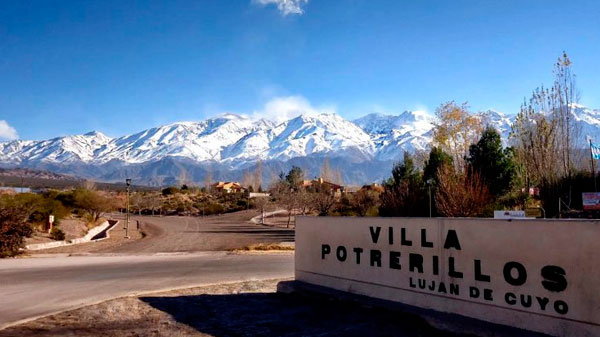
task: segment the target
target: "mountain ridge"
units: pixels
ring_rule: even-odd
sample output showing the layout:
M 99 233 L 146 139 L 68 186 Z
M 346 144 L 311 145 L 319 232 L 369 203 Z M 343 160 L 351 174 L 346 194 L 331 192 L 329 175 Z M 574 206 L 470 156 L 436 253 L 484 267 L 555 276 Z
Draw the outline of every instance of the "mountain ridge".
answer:
M 178 122 L 147 129 L 133 134 L 111 138 L 98 131 L 37 141 L 23 140 L 0 142 L 0 166 L 48 169 L 61 173 L 82 175 L 87 178 L 103 178 L 109 181 L 121 179 L 121 172 L 137 172 L 139 179 L 157 184 L 156 173 L 146 173 L 142 171 L 157 172 L 150 167 L 155 164 L 170 173 L 169 165 L 179 165 L 193 170 L 195 166 L 202 168 L 194 180 L 200 179 L 203 174 L 208 174 L 208 167 L 217 167 L 222 172 L 230 172 L 232 177 L 237 177 L 260 161 L 276 167 L 286 167 L 291 161 L 302 162 L 303 158 L 315 170 L 316 163 L 308 158 L 335 158 L 342 167 L 360 167 L 363 163 L 373 171 L 373 166 L 365 163 L 379 162 L 387 171 L 347 174 L 347 178 L 358 183 L 368 182 L 361 179 L 385 178 L 389 173 L 390 163 L 401 160 L 404 151 L 410 152 L 428 150 L 436 117 L 426 112 L 407 110 L 397 115 L 371 114 L 350 121 L 334 113 L 300 115 L 279 123 L 265 119 L 254 120 L 246 116 L 226 114 L 197 122 Z M 600 111 L 575 105 L 574 119 L 581 127 L 583 133 L 600 136 Z M 486 123 L 498 129 L 506 143 L 514 117 L 494 110 L 488 110 L 478 114 Z

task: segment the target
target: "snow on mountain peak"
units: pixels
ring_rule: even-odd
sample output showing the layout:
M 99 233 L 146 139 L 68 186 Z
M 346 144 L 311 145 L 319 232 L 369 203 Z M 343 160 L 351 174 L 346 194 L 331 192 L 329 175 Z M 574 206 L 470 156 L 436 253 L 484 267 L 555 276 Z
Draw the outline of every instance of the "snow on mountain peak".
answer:
M 148 129 L 134 134 L 116 138 L 112 138 L 95 131 L 80 135 L 60 137 L 42 141 L 31 141 L 19 140 L 0 143 L 0 164 L 11 165 L 25 165 L 39 163 L 67 163 L 104 164 L 115 160 L 128 165 L 155 161 L 169 157 L 184 158 L 199 162 L 218 162 L 237 168 L 250 164 L 258 160 L 276 160 L 285 161 L 296 157 L 319 156 L 342 157 L 357 161 L 367 161 L 372 159 L 397 161 L 401 159 L 404 151 L 426 150 L 430 143 L 435 117 L 426 111 L 405 111 L 397 115 L 369 114 L 350 122 L 335 113 L 315 113 L 311 111 L 281 122 L 268 119 L 253 119 L 245 116 L 228 113 L 198 122 L 179 122 Z M 600 132 L 600 111 L 573 105 L 574 120 L 581 125 L 584 134 L 592 136 Z M 478 114 L 486 124 L 496 127 L 506 139 L 513 118 L 497 111 L 489 110 Z

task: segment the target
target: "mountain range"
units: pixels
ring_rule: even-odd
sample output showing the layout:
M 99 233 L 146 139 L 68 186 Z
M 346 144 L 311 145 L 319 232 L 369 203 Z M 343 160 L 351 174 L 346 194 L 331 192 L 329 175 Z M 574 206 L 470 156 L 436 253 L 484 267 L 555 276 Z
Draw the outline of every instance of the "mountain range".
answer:
M 96 131 L 80 135 L 60 137 L 42 141 L 20 140 L 0 143 L 0 166 L 9 168 L 22 167 L 44 170 L 107 182 L 118 182 L 128 177 L 133 178 L 136 183 L 157 186 L 185 183 L 202 184 L 208 174 L 214 180 L 240 180 L 245 172 L 253 171 L 260 160 L 262 167 L 263 181 L 267 182 L 294 165 L 302 167 L 308 177 L 318 176 L 324 159 L 329 160 L 331 166 L 340 170 L 345 183 L 355 185 L 381 180 L 389 176 L 393 163 L 402 159 L 404 151 L 426 150 L 431 142 L 435 116 L 422 111 L 406 111 L 398 115 L 370 114 L 352 121 L 335 114 L 301 115 L 280 123 L 264 119 L 257 120 L 234 114 L 227 114 L 197 122 L 180 122 L 148 129 L 131 135 L 113 138 Z M 600 134 L 600 111 L 577 105 L 573 111 L 574 119 L 580 126 L 584 135 Z M 493 110 L 489 110 L 479 114 L 486 124 L 494 126 L 507 139 L 513 117 Z

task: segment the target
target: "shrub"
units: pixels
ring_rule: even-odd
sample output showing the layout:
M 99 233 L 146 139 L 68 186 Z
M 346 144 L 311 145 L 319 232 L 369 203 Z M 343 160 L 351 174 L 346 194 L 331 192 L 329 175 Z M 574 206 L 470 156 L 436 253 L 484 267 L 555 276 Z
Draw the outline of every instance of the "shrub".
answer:
M 27 224 L 26 220 L 28 216 L 26 209 L 17 205 L 8 205 L 0 201 L 0 257 L 14 256 L 19 254 L 19 249 L 24 246 L 24 237 L 28 237 L 32 235 L 32 228 Z
M 442 166 L 438 170 L 439 185 L 435 194 L 435 198 L 437 210 L 443 215 L 447 217 L 470 217 L 481 216 L 485 212 L 486 207 L 490 206 L 492 198 L 479 172 L 475 171 L 471 168 L 467 167 L 464 172 L 460 172 L 449 166 Z
M 224 213 L 225 209 L 224 208 L 221 204 L 213 203 L 209 204 L 204 207 L 204 214 L 207 215 L 220 214 Z
M 172 195 L 180 193 L 180 190 L 178 188 L 174 187 L 168 187 L 162 190 L 163 197 L 164 196 Z
M 50 237 L 54 240 L 60 241 L 65 240 L 65 233 L 59 227 L 55 226 L 51 229 Z
M 111 211 L 115 208 L 115 201 L 111 198 L 99 192 L 91 190 L 79 189 L 74 192 L 75 197 L 75 201 L 78 208 L 82 209 L 89 213 L 93 218 L 92 222 L 96 222 L 101 217 L 103 213 Z

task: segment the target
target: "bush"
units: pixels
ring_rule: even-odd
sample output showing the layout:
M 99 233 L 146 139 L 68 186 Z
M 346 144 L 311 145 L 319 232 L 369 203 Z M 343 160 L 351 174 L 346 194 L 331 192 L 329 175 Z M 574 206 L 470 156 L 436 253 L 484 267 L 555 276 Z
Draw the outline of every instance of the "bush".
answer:
M 174 187 L 169 187 L 162 190 L 162 195 L 165 196 L 172 195 L 180 193 L 180 190 L 178 188 Z
M 28 237 L 32 235 L 32 228 L 27 224 L 26 220 L 28 216 L 26 209 L 15 205 L 7 205 L 6 203 L 0 202 L 0 257 L 7 257 L 19 254 L 19 249 L 24 247 L 24 237 Z
M 50 237 L 54 240 L 60 241 L 65 240 L 65 233 L 59 227 L 55 226 L 51 229 Z
M 116 208 L 115 201 L 114 199 L 99 192 L 91 190 L 79 189 L 74 192 L 75 200 L 77 207 L 84 210 L 90 214 L 93 218 L 92 222 L 96 222 L 101 217 L 103 213 L 108 212 Z
M 207 215 L 220 214 L 224 213 L 225 209 L 224 208 L 221 204 L 213 203 L 211 203 L 204 207 L 204 214 Z

